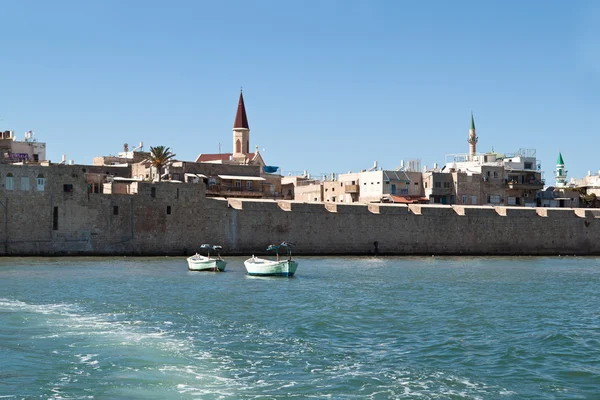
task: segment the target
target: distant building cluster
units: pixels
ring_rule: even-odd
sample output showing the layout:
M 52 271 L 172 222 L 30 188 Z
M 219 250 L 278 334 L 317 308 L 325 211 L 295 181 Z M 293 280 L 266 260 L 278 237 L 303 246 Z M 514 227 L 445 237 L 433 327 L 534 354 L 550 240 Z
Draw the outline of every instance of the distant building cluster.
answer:
M 568 180 L 562 153 L 558 156 L 555 173 L 555 186 L 545 186 L 540 164 L 533 149 L 520 149 L 513 153 L 477 153 L 478 138 L 473 114 L 467 138 L 469 153 L 447 155 L 444 165 L 421 169 L 419 160 L 413 160 L 394 169 L 384 169 L 376 166 L 357 172 L 321 176 L 316 179 L 306 172 L 285 176 L 281 175 L 279 167 L 267 165 L 257 147 L 250 152 L 250 130 L 243 97 L 241 92 L 234 122 L 231 153 L 201 154 L 193 161 L 171 160 L 160 173 L 153 165 L 151 152 L 144 151 L 142 142 L 131 150 L 126 143 L 116 156 L 102 156 L 94 158 L 92 165 L 75 165 L 64 157 L 59 163 L 52 163 L 46 159 L 46 144 L 38 141 L 30 130 L 22 141 L 17 140 L 12 131 L 0 132 L 0 164 L 4 190 L 44 190 L 46 181 L 58 175 L 53 172 L 55 168 L 70 168 L 86 181 L 89 193 L 133 194 L 135 186 L 133 182 L 158 180 L 184 184 L 205 184 L 207 197 L 266 198 L 329 203 L 424 203 L 467 205 L 547 207 L 600 207 L 600 173 L 577 179 Z M 45 167 L 34 174 L 28 173 L 19 174 L 15 167 L 20 165 Z

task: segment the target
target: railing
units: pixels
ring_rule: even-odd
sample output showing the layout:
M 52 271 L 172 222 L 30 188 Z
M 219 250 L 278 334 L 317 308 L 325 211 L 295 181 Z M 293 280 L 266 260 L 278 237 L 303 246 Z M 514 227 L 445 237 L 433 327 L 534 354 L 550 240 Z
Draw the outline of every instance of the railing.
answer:
M 232 196 L 255 197 L 262 197 L 265 192 L 263 191 L 261 186 L 254 188 L 255 187 L 250 188 L 239 186 L 233 185 L 213 184 L 208 187 L 207 195 Z
M 355 184 L 356 185 L 345 185 L 345 193 L 359 193 L 359 190 L 360 186 Z
M 319 180 L 315 180 L 311 179 L 306 180 L 302 179 L 303 180 L 297 180 L 296 185 L 297 186 L 306 186 L 315 184 L 319 184 L 320 182 Z
M 393 192 L 392 194 L 399 195 L 408 195 L 409 193 L 409 189 L 397 189 L 394 194 Z
M 430 195 L 447 195 L 452 194 L 452 189 L 450 188 L 433 188 L 429 189 L 426 189 L 426 191 L 429 190 L 431 191 Z
M 514 180 L 509 180 L 511 181 L 507 181 L 506 185 L 511 189 L 516 189 L 520 188 L 527 189 L 537 188 L 541 188 L 544 186 L 545 182 L 544 180 L 532 180 L 521 182 Z

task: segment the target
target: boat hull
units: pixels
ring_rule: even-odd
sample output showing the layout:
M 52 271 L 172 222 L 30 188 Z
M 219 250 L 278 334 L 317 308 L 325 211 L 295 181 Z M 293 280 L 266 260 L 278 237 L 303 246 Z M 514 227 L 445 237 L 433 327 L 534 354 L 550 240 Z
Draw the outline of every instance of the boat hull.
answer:
M 298 263 L 292 260 L 288 260 L 272 261 L 253 257 L 245 261 L 244 264 L 249 275 L 258 276 L 283 276 L 290 277 L 294 275 L 298 266 Z
M 224 271 L 227 263 L 225 260 L 212 258 L 201 256 L 192 256 L 187 259 L 188 265 L 188 269 L 191 271 Z

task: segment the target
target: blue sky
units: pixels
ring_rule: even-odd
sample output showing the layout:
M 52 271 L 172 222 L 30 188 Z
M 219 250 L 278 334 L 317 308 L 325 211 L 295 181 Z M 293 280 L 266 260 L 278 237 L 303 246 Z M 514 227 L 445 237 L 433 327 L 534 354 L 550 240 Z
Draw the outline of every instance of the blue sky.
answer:
M 1 0 L 2 29 L 0 40 L 0 130 L 14 130 L 20 140 L 26 130 L 33 130 L 38 140 L 47 142 L 49 159 L 57 163 L 63 154 L 81 164 L 90 164 L 95 156 L 121 152 L 124 143 L 169 146 L 180 160 L 193 161 L 199 153 L 232 151 L 231 130 L 242 85 L 251 131 L 251 148 L 258 145 L 267 163 L 280 166 L 284 172 L 308 170 L 313 174 L 356 171 L 370 167 L 374 161 L 387 170 L 399 167 L 401 160 L 420 159 L 422 166 L 444 163 L 447 154 L 466 153 L 470 113 L 474 113 L 479 138 L 478 151 L 514 152 L 520 148 L 535 148 L 548 184 L 554 182 L 553 173 L 559 149 L 562 153 L 571 178 L 599 171 L 600 91 L 600 3 L 589 1 L 268 1 L 57 1 Z

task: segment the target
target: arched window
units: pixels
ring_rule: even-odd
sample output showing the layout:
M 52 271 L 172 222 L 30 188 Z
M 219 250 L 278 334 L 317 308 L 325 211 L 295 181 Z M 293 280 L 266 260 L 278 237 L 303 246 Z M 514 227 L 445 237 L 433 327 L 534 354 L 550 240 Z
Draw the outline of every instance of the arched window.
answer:
M 36 189 L 41 192 L 44 191 L 46 179 L 44 178 L 43 174 L 39 174 L 36 181 L 37 184 Z
M 5 180 L 5 188 L 10 191 L 14 190 L 14 178 L 12 174 L 13 173 L 8 173 Z
M 236 151 L 234 152 L 238 153 L 241 153 L 241 141 L 238 139 L 236 142 Z
M 248 154 L 249 152 L 249 140 L 246 141 L 246 146 L 245 153 Z

